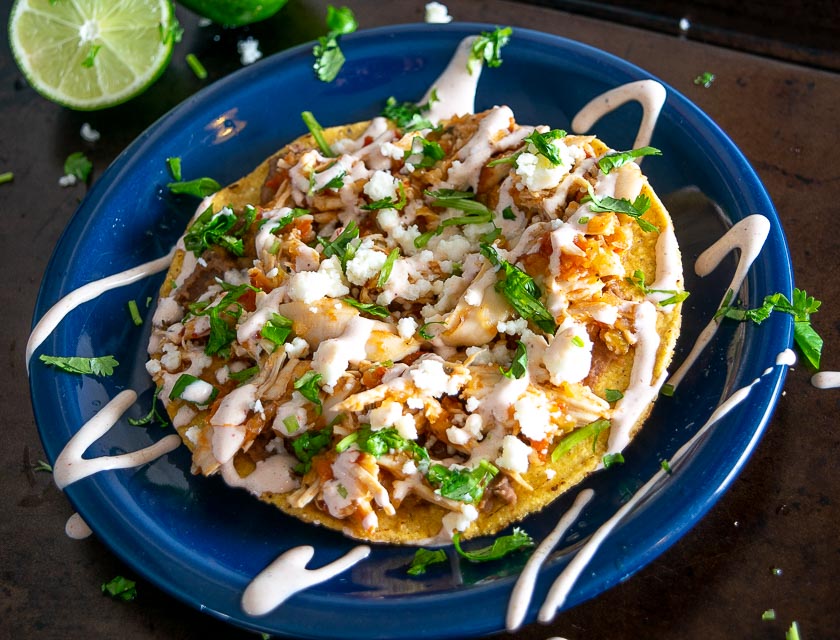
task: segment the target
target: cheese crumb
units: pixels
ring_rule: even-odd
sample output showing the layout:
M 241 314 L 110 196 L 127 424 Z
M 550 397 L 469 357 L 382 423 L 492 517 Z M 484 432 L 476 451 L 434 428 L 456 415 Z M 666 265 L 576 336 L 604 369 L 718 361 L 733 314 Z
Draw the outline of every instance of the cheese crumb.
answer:
M 448 14 L 448 10 L 447 5 L 434 1 L 425 5 L 425 22 L 435 24 L 445 24 L 452 21 L 452 16 Z
M 528 457 L 532 450 L 529 446 L 519 440 L 516 436 L 506 435 L 503 440 L 502 445 L 502 454 L 495 460 L 495 464 L 500 467 L 514 472 L 523 473 L 527 471 L 529 466 L 529 462 Z
M 259 49 L 259 42 L 251 36 L 245 40 L 237 42 L 237 48 L 240 55 L 240 60 L 242 65 L 249 65 L 257 61 L 262 57 L 262 53 Z
M 89 123 L 86 122 L 81 126 L 80 133 L 81 138 L 87 142 L 96 142 L 100 139 L 101 135 L 98 131 L 92 128 Z
M 397 198 L 397 189 L 400 183 L 399 179 L 393 177 L 389 171 L 377 170 L 373 174 L 363 188 L 364 193 L 373 201 L 382 200 L 390 197 L 392 202 L 396 202 Z
M 410 317 L 401 318 L 397 324 L 397 329 L 400 336 L 405 340 L 410 340 L 414 335 L 417 330 L 418 326 L 417 322 L 414 318 L 409 316 Z

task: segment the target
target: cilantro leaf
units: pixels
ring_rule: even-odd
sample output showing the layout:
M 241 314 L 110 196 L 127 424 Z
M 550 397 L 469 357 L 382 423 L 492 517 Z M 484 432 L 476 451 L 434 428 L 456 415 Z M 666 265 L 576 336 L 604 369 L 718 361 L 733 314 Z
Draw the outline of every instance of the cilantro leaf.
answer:
M 349 297 L 341 299 L 346 303 L 356 308 L 365 313 L 367 313 L 375 317 L 384 318 L 388 317 L 391 314 L 387 307 L 372 303 L 364 303 Z
M 236 339 L 236 332 L 234 326 L 241 316 L 243 309 L 239 299 L 249 291 L 257 291 L 257 289 L 247 283 L 235 286 L 218 279 L 217 283 L 227 292 L 217 305 L 209 306 L 207 302 L 189 305 L 190 313 L 197 316 L 204 315 L 209 316 L 210 324 L 210 332 L 205 350 L 206 355 L 218 354 L 227 359 L 230 344 Z
M 215 193 L 221 189 L 221 185 L 214 179 L 207 177 L 203 177 L 188 181 L 179 181 L 167 183 L 167 186 L 172 194 L 183 194 L 203 198 Z
M 720 309 L 715 313 L 715 318 L 723 317 L 739 321 L 750 320 L 758 325 L 768 318 L 772 310 L 791 314 L 794 318 L 794 341 L 810 365 L 815 369 L 819 369 L 823 344 L 823 340 L 811 325 L 810 316 L 818 311 L 822 302 L 808 295 L 806 291 L 794 288 L 791 302 L 781 293 L 777 293 L 766 296 L 761 306 L 753 309 L 748 309 L 732 306 L 731 302 L 734 292 L 729 290 Z
M 638 157 L 654 155 L 662 155 L 661 150 L 648 146 L 636 149 L 611 153 L 605 155 L 597 161 L 597 165 L 605 175 Z
M 407 574 L 415 576 L 424 574 L 430 565 L 445 562 L 447 558 L 446 552 L 442 549 L 429 550 L 421 548 L 416 550 L 415 555 L 410 565 L 407 570 Z
M 431 205 L 439 207 L 458 209 L 466 213 L 466 216 L 457 216 L 441 221 L 437 228 L 423 233 L 414 240 L 415 247 L 420 249 L 426 246 L 431 238 L 442 234 L 444 229 L 450 226 L 473 224 L 484 224 L 493 221 L 494 212 L 481 203 L 474 200 L 475 194 L 471 192 L 464 192 L 446 189 L 436 191 L 425 191 L 424 193 L 433 198 Z
M 512 552 L 525 548 L 534 546 L 534 542 L 530 535 L 517 526 L 511 535 L 497 537 L 493 542 L 492 545 L 471 551 L 467 551 L 463 550 L 460 544 L 460 533 L 456 532 L 453 536 L 453 541 L 454 547 L 458 554 L 471 562 L 477 563 L 491 561 L 499 559 L 507 555 Z
M 92 163 L 83 152 L 74 152 L 67 157 L 64 164 L 64 173 L 67 175 L 72 175 L 82 182 L 86 182 L 91 172 L 93 167 Z
M 162 386 L 157 386 L 154 392 L 150 410 L 144 417 L 137 419 L 128 418 L 129 424 L 133 426 L 140 426 L 152 423 L 153 421 L 157 422 L 160 426 L 168 426 L 168 419 L 160 413 L 158 409 L 158 399 L 159 395 L 162 390 Z
M 494 68 L 500 66 L 502 62 L 501 53 L 501 48 L 507 44 L 512 33 L 512 29 L 508 27 L 501 28 L 497 26 L 493 32 L 483 32 L 473 41 L 467 63 L 467 69 L 470 75 L 480 68 L 482 63 L 486 63 L 488 67 Z
M 605 389 L 605 398 L 607 402 L 612 403 L 616 402 L 624 397 L 622 392 L 620 390 L 612 389 Z
M 299 391 L 303 397 L 316 405 L 316 411 L 319 415 L 322 410 L 322 403 L 320 397 L 320 388 L 319 384 L 323 376 L 313 370 L 309 370 L 302 376 L 294 382 L 293 386 L 295 390 Z
M 623 455 L 619 452 L 604 455 L 602 461 L 605 469 L 618 464 L 623 464 L 625 461 Z
M 321 151 L 322 154 L 326 157 L 334 157 L 335 154 L 323 135 L 324 129 L 318 122 L 310 111 L 305 111 L 301 113 L 301 117 L 306 125 Z
M 115 368 L 119 363 L 114 357 L 110 355 L 98 357 L 74 357 L 52 356 L 42 354 L 39 359 L 46 364 L 57 368 L 65 372 L 87 375 L 105 376 L 109 376 L 113 374 Z
M 325 450 L 328 446 L 332 437 L 333 431 L 332 425 L 328 425 L 322 429 L 313 431 L 307 431 L 291 441 L 293 452 L 300 462 L 292 469 L 297 473 L 304 476 L 311 468 L 311 462 L 314 457 Z
M 503 295 L 516 312 L 523 318 L 533 322 L 543 331 L 552 335 L 556 332 L 557 326 L 554 318 L 540 300 L 541 292 L 533 279 L 527 273 L 499 257 L 495 249 L 491 245 L 483 244 L 479 246 L 482 254 L 495 266 L 499 266 L 499 279 L 495 285 L 495 290 Z
M 377 287 L 381 288 L 385 286 L 389 279 L 395 262 L 400 254 L 400 248 L 394 248 L 388 255 L 385 262 L 382 267 L 377 282 Z
M 417 332 L 419 336 L 425 340 L 432 340 L 435 336 L 429 332 L 428 327 L 438 324 L 445 325 L 445 322 L 439 321 L 435 321 L 431 322 L 428 322 L 419 327 Z
M 39 459 L 36 463 L 31 465 L 31 467 L 34 472 L 40 472 L 53 473 L 53 467 L 47 462 Z
M 278 346 L 285 344 L 292 332 L 293 321 L 289 318 L 274 312 L 262 329 L 260 333 L 262 337 L 272 342 Z
M 313 48 L 313 53 L 315 60 L 313 67 L 317 76 L 321 81 L 330 82 L 336 78 L 345 61 L 345 57 L 339 46 L 338 41 L 339 36 L 355 31 L 358 25 L 352 10 L 347 7 L 336 8 L 329 4 L 327 8 L 326 24 L 329 30 L 325 36 L 319 37 L 318 42 Z
M 610 421 L 605 419 L 600 419 L 579 428 L 562 438 L 551 454 L 552 461 L 555 462 L 579 443 L 591 437 L 593 438 L 593 452 L 597 443 L 597 439 L 602 431 L 610 427 Z
M 694 84 L 703 86 L 705 88 L 709 88 L 712 84 L 716 78 L 715 74 L 709 71 L 706 71 L 694 78 Z
M 502 215 L 503 219 L 508 220 L 514 220 L 516 219 L 516 215 L 513 211 L 510 205 L 503 210 Z
M 429 168 L 435 165 L 438 161 L 443 159 L 446 155 L 440 144 L 434 141 L 430 141 L 418 136 L 414 138 L 412 145 L 412 150 L 406 152 L 406 158 L 419 153 L 422 157 L 420 161 L 411 163 L 416 167 L 421 168 Z M 414 151 L 414 141 L 419 141 L 421 147 L 418 151 Z
M 387 196 L 384 198 L 359 207 L 363 210 L 377 210 L 389 208 L 400 210 L 406 205 L 407 199 L 404 186 L 401 181 L 398 186 L 399 198 L 396 202 L 391 196 Z
M 244 247 L 241 240 L 230 233 L 237 221 L 237 217 L 230 208 L 224 207 L 215 215 L 211 203 L 189 227 L 184 237 L 185 248 L 198 257 L 212 245 L 219 245 L 228 250 L 240 257 L 244 252 Z
M 311 212 L 307 209 L 294 207 L 289 213 L 278 220 L 276 224 L 271 230 L 271 234 L 276 234 L 297 218 L 306 215 L 307 215 Z M 261 224 L 267 223 L 269 219 L 267 218 L 261 220 Z
M 258 364 L 253 366 L 236 372 L 232 371 L 228 373 L 229 378 L 237 382 L 239 386 L 251 379 L 259 373 L 259 368 Z
M 358 430 L 353 432 L 341 440 L 335 447 L 336 451 L 340 453 L 348 449 L 352 444 L 356 444 L 359 449 L 377 458 L 390 452 L 408 450 L 419 463 L 428 463 L 430 458 L 427 450 L 416 443 L 401 436 L 394 427 L 388 427 L 375 431 L 368 425 L 364 425 Z
M 423 117 L 422 114 L 429 109 L 430 103 L 420 105 L 410 102 L 397 103 L 399 102 L 392 96 L 386 100 L 386 104 L 381 113 L 382 116 L 392 121 L 403 133 L 407 133 L 424 129 L 430 129 L 434 128 L 433 122 Z
M 181 161 L 181 157 L 167 157 L 166 160 L 167 165 L 173 180 L 180 182 L 182 180 Z
M 545 157 L 555 166 L 559 165 L 563 163 L 559 150 L 551 141 L 566 137 L 566 131 L 559 129 L 554 129 L 542 134 L 536 130 L 524 138 L 524 141 L 531 143 L 536 149 L 538 154 Z
M 659 231 L 658 227 L 647 221 L 642 218 L 645 212 L 650 208 L 651 204 L 650 198 L 644 194 L 640 194 L 632 203 L 625 198 L 617 199 L 609 196 L 597 197 L 592 190 L 591 185 L 587 185 L 590 194 L 581 199 L 581 203 L 588 203 L 590 210 L 596 213 L 618 212 L 634 218 L 644 232 Z
M 625 277 L 626 282 L 633 285 L 646 295 L 653 293 L 658 293 L 669 294 L 671 296 L 658 302 L 659 306 L 666 306 L 684 301 L 690 295 L 688 291 L 656 289 L 649 288 L 646 284 L 646 277 L 643 271 L 639 270 L 635 270 L 632 277 Z
M 441 464 L 431 465 L 425 477 L 441 496 L 466 503 L 478 503 L 483 495 L 485 489 L 489 483 L 498 472 L 498 468 L 483 458 L 478 465 L 472 469 L 466 468 L 448 468 Z
M 500 366 L 499 369 L 504 376 L 511 379 L 519 379 L 523 377 L 527 370 L 527 351 L 525 345 L 522 341 L 517 341 L 517 348 L 510 367 L 506 370 Z
M 125 601 L 131 601 L 135 599 L 137 594 L 136 582 L 119 575 L 108 582 L 101 585 L 101 591 L 118 600 Z

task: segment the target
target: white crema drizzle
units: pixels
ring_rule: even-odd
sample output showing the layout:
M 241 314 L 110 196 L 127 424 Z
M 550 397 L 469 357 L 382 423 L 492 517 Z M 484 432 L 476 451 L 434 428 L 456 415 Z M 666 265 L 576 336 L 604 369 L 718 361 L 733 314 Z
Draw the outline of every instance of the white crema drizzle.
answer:
M 754 214 L 743 219 L 730 229 L 722 237 L 699 256 L 695 265 L 695 271 L 699 276 L 704 277 L 716 269 L 722 260 L 734 249 L 740 249 L 740 254 L 738 264 L 728 289 L 734 292 L 739 291 L 750 267 L 762 249 L 770 230 L 770 221 L 762 215 Z M 674 388 L 678 386 L 688 371 L 714 336 L 720 324 L 721 318 L 713 318 L 702 331 L 686 359 L 668 381 Z M 719 306 L 725 301 L 725 296 Z
M 314 548 L 308 545 L 294 548 L 282 554 L 252 580 L 243 593 L 241 604 L 243 610 L 247 615 L 258 616 L 264 615 L 275 609 L 291 596 L 300 591 L 333 578 L 367 557 L 370 553 L 370 547 L 363 545 L 356 546 L 342 557 L 317 569 L 311 570 L 305 568 L 314 555 Z
M 821 389 L 828 389 L 840 387 L 840 371 L 823 371 L 812 375 L 811 382 L 814 387 Z
M 26 368 L 28 373 L 30 360 L 33 353 L 53 331 L 68 313 L 80 305 L 96 298 L 108 290 L 128 285 L 167 269 L 171 262 L 174 252 L 174 247 L 167 255 L 139 266 L 87 284 L 69 293 L 63 297 L 44 314 L 33 330 L 27 343 L 26 352 Z
M 91 529 L 78 513 L 73 513 L 68 519 L 65 525 L 65 532 L 68 537 L 79 540 L 89 537 L 92 533 Z
M 132 452 L 114 456 L 103 456 L 91 459 L 83 459 L 83 454 L 95 441 L 104 436 L 129 407 L 135 402 L 137 395 L 133 390 L 125 390 L 120 393 L 87 422 L 69 441 L 55 462 L 53 476 L 56 484 L 61 490 L 70 484 L 100 471 L 136 467 L 147 463 L 177 448 L 181 442 L 176 434 L 169 435 L 148 447 Z

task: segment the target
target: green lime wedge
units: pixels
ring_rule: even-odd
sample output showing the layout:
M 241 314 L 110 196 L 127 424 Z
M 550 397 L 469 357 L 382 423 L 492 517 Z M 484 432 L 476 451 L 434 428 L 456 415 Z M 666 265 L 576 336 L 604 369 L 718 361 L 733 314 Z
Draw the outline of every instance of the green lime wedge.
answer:
M 180 3 L 194 12 L 219 24 L 227 26 L 240 26 L 267 19 L 273 15 L 286 4 L 287 0 L 180 0 Z
M 16 0 L 11 11 L 9 29 L 11 49 L 18 65 L 33 88 L 46 98 L 69 108 L 80 110 L 96 110 L 119 104 L 143 92 L 165 70 L 171 56 L 177 25 L 171 0 Z

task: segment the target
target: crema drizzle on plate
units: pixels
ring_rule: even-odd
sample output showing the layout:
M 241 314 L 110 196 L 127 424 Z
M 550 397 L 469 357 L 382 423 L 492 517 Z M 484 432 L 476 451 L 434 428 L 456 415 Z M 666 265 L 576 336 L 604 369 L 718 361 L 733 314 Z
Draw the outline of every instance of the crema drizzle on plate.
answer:
M 177 435 L 169 435 L 149 447 L 121 455 L 87 459 L 81 455 L 95 441 L 104 436 L 136 400 L 135 391 L 122 391 L 73 436 L 55 462 L 55 483 L 61 488 L 99 471 L 140 466 L 168 453 L 181 444 Z M 248 615 L 259 616 L 270 612 L 300 590 L 332 578 L 368 557 L 371 548 L 359 544 L 338 560 L 313 570 L 305 568 L 315 552 L 311 546 L 288 549 L 252 580 L 242 595 L 242 608 Z M 643 117 L 634 146 L 648 145 L 666 96 L 664 87 L 650 79 L 623 85 L 594 98 L 571 121 L 575 131 L 587 131 L 604 115 L 632 99 L 643 106 Z M 583 544 L 552 586 L 539 612 L 540 621 L 550 621 L 605 538 L 652 491 L 668 478 L 664 470 L 658 472 Z M 174 251 L 151 262 L 83 286 L 60 299 L 39 321 L 28 340 L 26 355 L 27 371 L 32 354 L 71 310 L 113 288 L 123 286 L 167 269 Z M 741 254 L 730 288 L 737 292 L 769 233 L 769 221 L 761 215 L 751 215 L 738 223 L 697 259 L 697 275 L 706 276 L 736 247 Z M 510 596 L 507 629 L 515 629 L 524 621 L 541 565 L 594 497 L 592 489 L 584 489 L 530 558 Z M 437 121 L 463 110 L 472 112 L 478 76 L 466 73 L 466 60 L 472 39 L 463 40 L 446 70 L 433 85 L 440 100 L 432 104 L 431 116 Z M 672 229 L 666 230 L 657 241 L 657 271 L 655 288 L 668 288 L 677 271 L 678 255 Z M 676 452 L 670 463 L 677 467 L 713 425 L 746 398 L 757 379 L 725 400 L 695 435 Z M 664 374 L 653 380 L 650 348 L 637 350 L 631 382 L 648 401 L 657 395 L 664 380 Z M 669 380 L 675 388 L 717 331 L 719 321 L 711 321 L 680 368 Z M 638 307 L 636 332 L 646 340 L 656 331 L 650 328 L 656 314 L 657 295 L 653 295 Z M 620 452 L 628 440 L 632 419 L 622 428 L 621 403 L 609 445 L 610 452 Z M 65 528 L 70 537 L 83 537 L 89 532 L 79 514 L 72 515 Z M 816 387 L 840 386 L 840 373 L 823 372 L 812 379 Z M 790 366 L 794 360 L 788 350 L 776 356 L 775 366 Z M 626 413 L 631 416 L 635 410 L 628 399 Z

